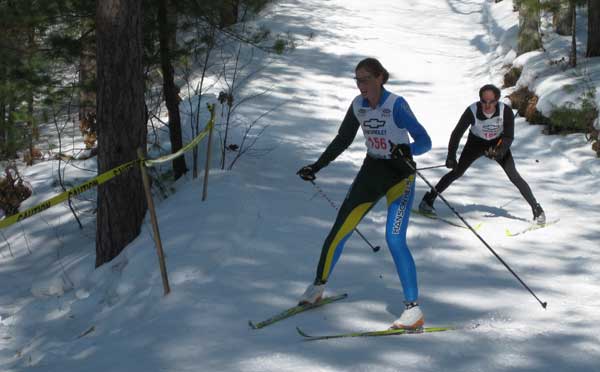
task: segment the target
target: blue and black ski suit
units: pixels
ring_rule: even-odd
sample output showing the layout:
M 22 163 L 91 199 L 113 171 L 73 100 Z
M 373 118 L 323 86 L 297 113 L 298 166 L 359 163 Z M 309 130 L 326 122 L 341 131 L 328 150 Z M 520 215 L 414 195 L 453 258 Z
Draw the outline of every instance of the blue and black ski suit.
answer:
M 340 127 L 337 135 L 317 161 L 312 166 L 315 172 L 324 167 L 336 158 L 353 142 L 359 127 L 362 128 L 367 147 L 367 155 L 340 208 L 336 220 L 323 245 L 316 276 L 315 284 L 325 283 L 329 278 L 335 265 L 340 257 L 345 243 L 361 220 L 382 196 L 386 195 L 387 207 L 386 240 L 398 271 L 406 302 L 417 301 L 418 291 L 415 263 L 406 243 L 406 236 L 410 213 L 414 195 L 415 172 L 406 162 L 412 162 L 412 155 L 419 155 L 431 150 L 431 140 L 423 126 L 418 122 L 405 99 L 383 89 L 378 106 L 373 109 L 368 105 L 368 101 L 359 95 L 353 101 Z M 391 144 L 407 144 L 410 148 L 411 156 L 406 158 L 392 159 L 391 152 Z M 414 142 L 410 142 L 409 133 Z

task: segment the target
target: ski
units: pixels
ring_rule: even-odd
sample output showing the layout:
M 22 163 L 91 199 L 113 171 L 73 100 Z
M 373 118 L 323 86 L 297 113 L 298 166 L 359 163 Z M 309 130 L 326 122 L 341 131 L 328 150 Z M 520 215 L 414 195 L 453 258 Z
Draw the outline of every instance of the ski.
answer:
M 456 222 L 440 217 L 435 214 L 424 213 L 417 209 L 412 209 L 412 212 L 424 217 L 435 220 L 438 220 L 453 226 L 460 228 L 469 229 L 466 225 Z M 477 230 L 482 227 L 482 223 L 476 225 L 472 227 L 476 230 Z
M 525 228 L 515 232 L 511 232 L 508 228 L 505 231 L 506 236 L 511 237 L 517 236 L 528 232 L 543 228 L 556 223 L 560 220 L 558 219 L 550 221 L 549 221 L 544 224 L 541 225 L 534 222 L 529 226 Z
M 299 334 L 304 337 L 306 341 L 310 341 L 331 339 L 340 338 L 363 337 L 389 336 L 396 335 L 418 334 L 451 331 L 451 330 L 468 329 L 464 328 L 449 326 L 445 327 L 428 327 L 411 330 L 405 329 L 391 329 L 376 331 L 354 332 L 337 334 L 316 336 L 309 335 L 303 331 L 297 326 L 296 329 Z M 479 325 L 477 324 L 467 328 L 475 328 Z
M 315 308 L 340 300 L 345 299 L 349 294 L 342 294 L 340 295 L 332 296 L 323 298 L 315 304 L 299 305 L 292 307 L 281 312 L 265 320 L 258 323 L 254 323 L 251 321 L 249 321 L 249 326 L 253 329 L 259 329 L 267 326 L 279 321 L 308 310 Z

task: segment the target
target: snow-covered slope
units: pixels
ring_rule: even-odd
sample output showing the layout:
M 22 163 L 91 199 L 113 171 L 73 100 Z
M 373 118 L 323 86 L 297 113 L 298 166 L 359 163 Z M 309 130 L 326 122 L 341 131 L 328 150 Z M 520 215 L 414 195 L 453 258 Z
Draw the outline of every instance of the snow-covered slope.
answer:
M 173 293 L 164 298 L 150 226 L 115 260 L 94 271 L 94 216 L 84 218 L 85 229 L 79 232 L 66 207 L 54 208 L 3 231 L 11 246 L 0 245 L 0 369 L 4 371 L 407 371 L 597 371 L 600 354 L 598 225 L 600 221 L 597 163 L 581 135 L 543 136 L 539 127 L 517 120 L 513 152 L 519 170 L 551 218 L 561 218 L 557 224 L 516 237 L 505 237 L 505 229 L 517 230 L 528 225 L 531 210 L 495 162 L 481 159 L 443 195 L 473 224 L 483 223 L 479 232 L 549 307 L 545 311 L 469 231 L 413 215 L 407 239 L 417 265 L 422 305 L 428 326 L 481 324 L 477 329 L 424 335 L 303 342 L 294 329 L 296 324 L 313 334 L 387 328 L 403 310 L 401 287 L 384 239 L 385 206 L 379 203 L 358 228 L 381 251 L 375 254 L 358 236 L 350 239 L 327 287 L 328 293 L 349 293 L 348 299 L 259 330 L 248 329 L 247 320 L 259 321 L 295 304 L 307 284 L 313 280 L 322 244 L 336 213 L 311 185 L 294 176 L 297 169 L 315 160 L 334 136 L 351 100 L 358 92 L 352 79 L 356 62 L 367 56 L 378 57 L 391 73 L 388 89 L 405 97 L 433 140 L 433 150 L 417 159 L 419 167 L 443 164 L 450 133 L 464 108 L 477 99 L 478 87 L 489 82 L 498 83 L 517 20 L 509 2 L 438 0 L 408 1 L 380 0 L 282 0 L 275 5 L 265 23 L 276 31 L 290 31 L 303 40 L 292 54 L 269 66 L 246 89 L 272 86 L 272 94 L 243 107 L 241 113 L 250 117 L 281 104 L 267 119 L 271 125 L 259 141 L 272 151 L 261 157 L 244 157 L 232 171 L 212 171 L 208 201 L 201 203 L 201 181 L 188 179 L 175 184 L 176 192 L 157 206 Z M 365 154 L 360 133 L 351 148 L 318 174 L 317 184 L 338 204 L 342 200 Z M 29 206 L 53 194 L 51 163 L 42 163 L 25 171 L 37 191 Z M 421 172 L 435 183 L 446 171 L 441 168 Z M 438 213 L 452 219 L 451 212 L 438 200 Z M 428 189 L 419 179 L 416 200 Z

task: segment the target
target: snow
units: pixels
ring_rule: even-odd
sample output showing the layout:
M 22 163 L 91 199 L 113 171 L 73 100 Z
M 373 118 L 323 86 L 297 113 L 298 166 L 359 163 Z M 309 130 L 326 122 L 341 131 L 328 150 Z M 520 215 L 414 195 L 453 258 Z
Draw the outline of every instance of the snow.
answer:
M 450 133 L 463 110 L 477 98 L 478 87 L 489 82 L 500 83 L 508 61 L 524 67 L 521 84 L 531 84 L 547 107 L 579 97 L 584 79 L 598 86 L 599 61 L 583 59 L 577 72 L 547 64 L 548 59 L 567 52 L 560 43 L 551 43 L 546 53 L 533 52 L 517 57 L 514 51 L 518 19 L 510 1 L 411 1 L 373 0 L 368 7 L 358 0 L 282 0 L 273 6 L 265 23 L 276 32 L 289 31 L 300 39 L 297 50 L 265 67 L 244 89 L 249 92 L 271 87 L 271 93 L 241 107 L 240 114 L 251 119 L 275 106 L 281 106 L 265 118 L 270 125 L 258 142 L 271 151 L 262 157 L 246 156 L 230 171 L 211 170 L 207 202 L 201 202 L 202 179 L 185 178 L 174 184 L 167 200 L 156 197 L 160 227 L 172 292 L 165 298 L 148 217 L 139 237 L 111 262 L 95 270 L 94 215 L 89 211 L 96 192 L 88 191 L 76 201 L 84 227 L 80 230 L 66 205 L 60 205 L 1 231 L 5 239 L 0 248 L 0 370 L 7 371 L 488 371 L 597 371 L 600 354 L 598 225 L 600 221 L 599 164 L 583 135 L 547 136 L 518 117 L 513 152 L 519 172 L 527 180 L 549 219 L 561 218 L 557 224 L 511 238 L 504 233 L 526 227 L 531 216 L 529 207 L 496 164 L 482 158 L 443 195 L 471 224 L 484 223 L 478 232 L 549 307 L 545 310 L 469 231 L 413 215 L 407 241 L 416 260 L 422 304 L 428 326 L 481 324 L 477 329 L 424 335 L 303 342 L 294 326 L 313 334 L 385 329 L 402 313 L 402 290 L 384 240 L 385 203 L 378 204 L 358 227 L 371 243 L 385 248 L 376 254 L 357 236 L 351 237 L 327 287 L 327 293 L 350 293 L 347 299 L 258 330 L 250 330 L 247 320 L 260 321 L 294 304 L 314 275 L 322 243 L 335 217 L 335 210 L 311 186 L 294 175 L 298 168 L 315 160 L 333 138 L 352 98 L 358 93 L 352 78 L 355 64 L 365 56 L 378 57 L 391 73 L 388 89 L 405 97 L 433 140 L 433 150 L 417 158 L 419 167 L 443 164 Z M 339 206 L 365 154 L 361 133 L 346 152 L 318 174 L 317 184 Z M 35 193 L 21 208 L 31 207 L 60 191 L 56 177 L 57 161 L 44 161 L 22 171 Z M 73 186 L 90 178 L 95 159 L 76 162 L 82 169 L 68 167 L 64 177 Z M 421 171 L 430 182 L 436 182 L 447 170 L 440 168 Z M 438 201 L 437 212 L 452 220 L 452 212 Z M 428 188 L 419 178 L 416 203 Z M 576 87 L 568 92 L 560 88 L 566 84 Z

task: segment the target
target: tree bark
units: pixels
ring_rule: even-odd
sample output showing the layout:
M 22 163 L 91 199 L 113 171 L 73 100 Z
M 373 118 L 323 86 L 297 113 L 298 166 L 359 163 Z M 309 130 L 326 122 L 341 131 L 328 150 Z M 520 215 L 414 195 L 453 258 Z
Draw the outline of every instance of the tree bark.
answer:
M 168 0 L 159 0 L 158 15 L 159 35 L 161 62 L 161 66 L 163 77 L 163 90 L 169 117 L 169 130 L 171 145 L 171 152 L 173 153 L 181 149 L 183 145 L 180 113 L 179 108 L 180 99 L 178 94 L 179 90 L 174 81 L 174 69 L 171 63 L 171 44 L 174 44 L 174 36 L 176 29 L 176 24 L 169 22 L 169 18 L 173 19 L 172 14 L 170 18 L 168 12 L 169 7 Z M 187 170 L 186 164 L 184 155 L 173 160 L 173 170 L 175 180 L 179 179 Z
M 234 24 L 238 22 L 239 13 L 239 0 L 222 0 L 220 12 L 220 27 L 223 28 Z
M 147 132 L 144 96 L 142 17 L 142 0 L 104 0 L 96 2 L 97 79 L 98 172 L 103 173 L 119 165 L 137 158 L 137 148 L 146 149 Z M 98 202 L 96 248 L 96 267 L 113 259 L 133 240 L 138 236 L 147 208 L 139 167 L 133 167 L 98 187 Z
M 92 19 L 83 19 L 81 23 L 82 32 L 81 37 L 81 47 L 79 59 L 79 121 L 84 120 L 90 115 L 96 115 L 96 48 L 94 34 L 95 26 Z
M 34 139 L 37 140 L 38 139 L 37 128 L 35 121 L 34 114 L 34 87 L 28 84 L 27 95 L 27 126 L 29 130 L 27 134 L 28 138 L 28 142 L 29 160 L 25 162 L 28 165 L 32 165 L 34 156 L 33 152 L 34 144 Z M 35 36 L 35 27 L 30 27 L 28 31 L 28 51 L 29 53 L 28 58 L 32 58 L 35 52 L 36 47 Z
M 570 1 L 556 0 L 556 10 L 553 15 L 553 24 L 557 33 L 564 36 L 571 35 L 573 28 L 572 26 L 571 5 Z
M 519 8 L 519 23 L 518 46 L 518 55 L 543 48 L 542 47 L 542 42 L 539 30 L 540 26 L 540 13 L 539 9 L 540 7 L 539 0 L 521 0 Z
M 577 63 L 577 56 L 576 33 L 576 9 L 575 0 L 569 0 L 570 6 L 571 16 L 572 22 L 571 20 L 573 30 L 572 34 L 571 43 L 571 49 L 569 57 L 569 65 L 572 67 L 576 67 Z
M 586 57 L 595 57 L 600 56 L 600 0 L 588 0 L 588 35 Z

